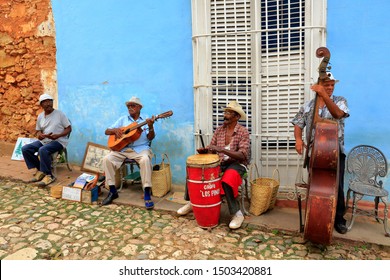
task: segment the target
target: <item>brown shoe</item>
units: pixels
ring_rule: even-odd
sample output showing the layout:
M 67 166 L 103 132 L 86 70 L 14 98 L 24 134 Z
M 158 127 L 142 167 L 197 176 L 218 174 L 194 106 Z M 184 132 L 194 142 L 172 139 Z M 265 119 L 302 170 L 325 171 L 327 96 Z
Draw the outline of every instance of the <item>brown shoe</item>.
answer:
M 43 172 L 39 171 L 37 171 L 34 175 L 34 177 L 28 182 L 32 183 L 41 181 L 45 176 L 45 174 Z
M 52 175 L 46 175 L 39 183 L 38 181 L 38 186 L 46 186 L 52 183 L 56 180 L 55 177 L 50 176 Z

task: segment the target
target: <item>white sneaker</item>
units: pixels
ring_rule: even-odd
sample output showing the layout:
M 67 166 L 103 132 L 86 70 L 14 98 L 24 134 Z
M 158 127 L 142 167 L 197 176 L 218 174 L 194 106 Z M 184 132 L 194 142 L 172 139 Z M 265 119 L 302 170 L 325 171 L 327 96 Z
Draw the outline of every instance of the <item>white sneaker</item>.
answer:
M 244 216 L 242 215 L 236 215 L 238 214 L 234 215 L 234 216 L 229 224 L 229 228 L 232 229 L 236 229 L 240 228 L 244 220 Z
M 180 215 L 185 215 L 191 212 L 192 208 L 191 203 L 188 203 L 186 204 L 177 210 L 177 214 Z

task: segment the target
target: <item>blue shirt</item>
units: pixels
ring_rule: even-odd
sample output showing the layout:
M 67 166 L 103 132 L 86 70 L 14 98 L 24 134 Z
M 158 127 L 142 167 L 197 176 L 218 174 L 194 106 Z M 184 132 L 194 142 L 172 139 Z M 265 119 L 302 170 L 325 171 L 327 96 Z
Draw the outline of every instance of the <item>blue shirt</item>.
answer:
M 135 141 L 130 143 L 124 148 L 120 151 L 124 151 L 129 148 L 133 149 L 135 152 L 139 153 L 144 150 L 149 149 L 150 149 L 150 145 L 151 141 L 147 138 L 147 134 L 149 133 L 149 129 L 147 125 L 146 126 L 145 118 L 141 116 L 135 121 L 130 115 L 126 115 L 119 118 L 113 125 L 109 127 L 109 129 L 125 127 L 135 122 L 139 124 L 145 121 L 145 125 L 141 127 L 142 131 L 142 132 L 139 138 Z

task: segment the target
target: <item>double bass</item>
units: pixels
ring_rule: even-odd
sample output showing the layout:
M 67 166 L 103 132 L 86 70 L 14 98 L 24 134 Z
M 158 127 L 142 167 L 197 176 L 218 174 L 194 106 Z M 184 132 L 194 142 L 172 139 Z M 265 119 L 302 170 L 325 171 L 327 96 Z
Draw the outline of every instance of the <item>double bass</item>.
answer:
M 309 135 L 304 164 L 304 167 L 308 167 L 309 176 L 307 201 L 306 205 L 304 233 L 304 238 L 318 244 L 327 245 L 331 243 L 333 232 L 337 201 L 339 176 L 338 172 L 339 158 L 338 125 L 336 121 L 319 118 L 319 104 L 316 92 L 312 124 Z M 319 68 L 319 75 L 318 82 L 327 78 L 327 74 L 326 70 L 330 59 L 330 53 L 328 49 L 324 47 L 319 47 L 316 52 L 317 57 L 323 57 L 322 61 Z M 315 133 L 311 147 L 311 154 L 309 157 L 310 142 L 312 138 L 312 133 Z

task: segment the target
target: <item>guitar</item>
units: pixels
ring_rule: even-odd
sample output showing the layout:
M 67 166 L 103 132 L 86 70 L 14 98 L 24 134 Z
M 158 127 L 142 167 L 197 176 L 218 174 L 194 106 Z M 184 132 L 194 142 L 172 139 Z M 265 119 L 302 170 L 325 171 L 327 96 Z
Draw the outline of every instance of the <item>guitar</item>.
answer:
M 142 132 L 142 131 L 141 127 L 148 123 L 145 121 L 141 123 L 134 122 L 129 125 L 125 127 L 121 127 L 122 133 L 123 131 L 122 137 L 118 138 L 117 139 L 115 135 L 110 135 L 108 141 L 108 146 L 111 150 L 116 151 L 120 151 L 130 143 L 136 141 L 140 136 Z M 155 120 L 161 119 L 169 117 L 173 115 L 173 111 L 168 111 L 163 113 L 156 116 L 155 115 Z

